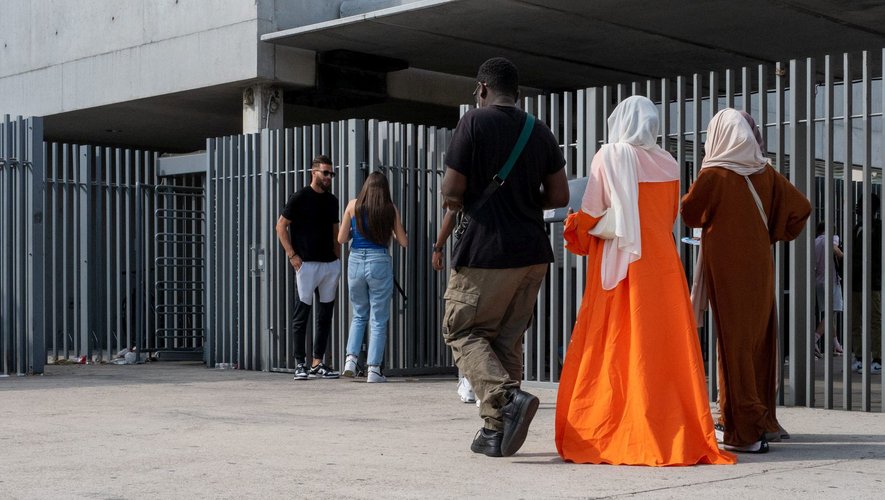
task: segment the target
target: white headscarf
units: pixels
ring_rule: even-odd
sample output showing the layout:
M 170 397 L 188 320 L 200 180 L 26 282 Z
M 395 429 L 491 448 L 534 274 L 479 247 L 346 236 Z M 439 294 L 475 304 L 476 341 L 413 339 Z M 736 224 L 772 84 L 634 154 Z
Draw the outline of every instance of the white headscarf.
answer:
M 621 102 L 608 118 L 609 140 L 598 152 L 601 164 L 597 171 L 592 171 L 582 202 L 582 210 L 594 217 L 601 217 L 610 211 L 609 216 L 614 216 L 615 238 L 604 241 L 601 271 L 602 289 L 611 290 L 626 277 L 629 264 L 641 258 L 641 237 L 638 202 L 639 161 L 635 148 L 640 148 L 676 165 L 674 159 L 656 144 L 659 124 L 657 107 L 648 98 L 641 96 L 632 96 Z M 601 191 L 608 200 L 607 204 L 598 196 Z M 679 170 L 667 168 L 674 173 Z
M 740 175 L 752 175 L 762 170 L 767 165 L 767 160 L 763 155 L 753 129 L 744 117 L 736 110 L 729 107 L 718 112 L 709 123 L 707 133 L 707 140 L 704 146 L 706 154 L 701 168 L 716 167 L 726 168 Z

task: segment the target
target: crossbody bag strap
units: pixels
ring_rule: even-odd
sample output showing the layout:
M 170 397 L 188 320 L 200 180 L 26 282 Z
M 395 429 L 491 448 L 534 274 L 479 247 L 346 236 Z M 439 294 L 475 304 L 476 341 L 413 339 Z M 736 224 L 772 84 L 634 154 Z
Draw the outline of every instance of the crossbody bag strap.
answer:
M 748 176 L 744 176 L 754 200 L 758 210 L 767 230 L 769 229 L 768 222 L 768 218 L 764 210 L 762 202 L 758 194 Z
M 504 164 L 485 189 L 482 195 L 473 206 L 471 211 L 475 212 L 479 210 L 496 190 L 504 183 L 527 143 L 533 129 L 535 121 L 535 117 L 527 113 L 523 127 L 515 145 L 511 151 L 509 156 Z
M 516 143 L 511 151 L 509 156 L 502 167 L 482 193 L 481 197 L 471 206 L 471 210 L 474 214 L 484 205 L 493 194 L 505 181 L 523 150 L 528 141 L 534 126 L 535 118 L 532 114 L 526 113 L 525 122 Z M 471 219 L 467 212 L 462 209 L 458 223 L 454 231 L 454 236 L 457 241 L 466 231 Z

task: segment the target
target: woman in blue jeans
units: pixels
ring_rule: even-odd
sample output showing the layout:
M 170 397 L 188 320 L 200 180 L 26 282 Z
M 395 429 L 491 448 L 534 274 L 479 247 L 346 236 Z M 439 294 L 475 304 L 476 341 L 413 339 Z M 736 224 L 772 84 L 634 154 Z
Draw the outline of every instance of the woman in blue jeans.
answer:
M 354 311 L 346 350 L 347 354 L 343 375 L 349 377 L 355 376 L 358 358 L 367 324 L 370 329 L 367 360 L 368 368 L 367 382 L 372 383 L 386 382 L 386 378 L 380 373 L 386 342 L 391 298 L 394 284 L 391 260 L 388 250 L 391 239 L 395 239 L 402 247 L 407 247 L 408 239 L 402 224 L 399 212 L 392 202 L 387 178 L 381 172 L 374 172 L 368 176 L 357 198 L 349 201 L 344 213 L 338 235 L 338 241 L 343 244 L 352 239 L 348 262 L 348 276 L 349 296 Z

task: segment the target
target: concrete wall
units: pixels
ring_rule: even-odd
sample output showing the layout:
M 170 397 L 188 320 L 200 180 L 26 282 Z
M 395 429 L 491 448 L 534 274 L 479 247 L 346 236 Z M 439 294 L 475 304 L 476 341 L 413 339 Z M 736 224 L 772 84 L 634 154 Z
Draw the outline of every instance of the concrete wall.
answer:
M 272 5 L 267 5 L 273 9 L 274 28 L 267 32 L 293 28 L 327 21 L 338 18 L 341 0 L 272 0 Z
M 272 4 L 267 1 L 266 10 L 272 11 L 275 24 L 273 31 L 293 28 L 365 13 L 415 2 L 420 0 L 271 0 Z
M 154 0 L 132 1 L 108 0 L 8 0 L 3 3 L 0 19 L 0 110 L 6 113 L 44 115 L 256 78 L 258 74 L 258 9 L 274 0 L 242 1 L 218 0 Z

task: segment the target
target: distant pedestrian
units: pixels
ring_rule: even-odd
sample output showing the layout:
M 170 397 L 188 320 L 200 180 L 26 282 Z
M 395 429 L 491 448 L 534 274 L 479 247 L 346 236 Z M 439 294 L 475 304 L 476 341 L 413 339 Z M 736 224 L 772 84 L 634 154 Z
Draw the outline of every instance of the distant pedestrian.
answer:
M 348 287 L 353 314 L 347 343 L 344 376 L 352 377 L 356 375 L 358 359 L 367 325 L 370 331 L 367 362 L 368 366 L 367 383 L 387 382 L 381 368 L 386 344 L 391 298 L 394 286 L 393 268 L 388 248 L 392 238 L 402 247 L 408 246 L 408 239 L 398 210 L 391 199 L 389 184 L 385 175 L 374 171 L 366 180 L 357 198 L 349 201 L 344 213 L 338 236 L 338 242 L 344 244 L 351 241 L 348 263 Z
M 836 264 L 841 262 L 843 255 L 839 243 L 839 236 L 834 234 L 832 241 L 832 249 L 834 262 L 832 282 L 832 286 L 827 285 L 825 273 L 827 263 L 826 254 L 826 222 L 820 221 L 817 226 L 815 245 L 816 314 L 818 318 L 813 348 L 815 356 L 820 358 L 825 350 L 823 346 L 819 346 L 819 342 L 825 331 L 826 319 L 825 301 L 827 289 L 831 290 L 831 302 L 833 314 L 831 321 L 833 325 L 832 347 L 834 355 L 841 355 L 843 350 L 837 335 L 835 313 L 843 312 L 843 300 L 841 278 L 836 272 Z
M 338 378 L 340 374 L 324 362 L 327 345 L 330 334 L 340 272 L 340 247 L 337 241 L 339 214 L 338 198 L 330 192 L 335 173 L 329 156 L 321 155 L 312 160 L 310 184 L 290 197 L 277 222 L 276 231 L 280 244 L 284 248 L 289 264 L 295 269 L 298 298 L 291 324 L 291 330 L 294 336 L 294 351 L 296 364 L 294 380 L 302 380 L 317 378 Z M 306 331 L 312 308 L 314 296 L 317 292 L 319 296 L 317 325 L 313 345 L 313 357 L 311 365 L 307 365 L 306 354 Z

